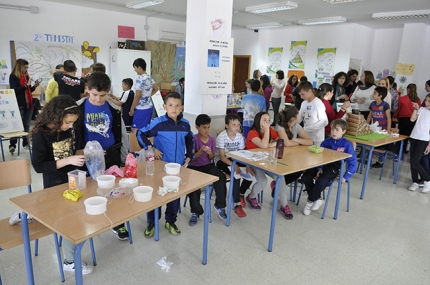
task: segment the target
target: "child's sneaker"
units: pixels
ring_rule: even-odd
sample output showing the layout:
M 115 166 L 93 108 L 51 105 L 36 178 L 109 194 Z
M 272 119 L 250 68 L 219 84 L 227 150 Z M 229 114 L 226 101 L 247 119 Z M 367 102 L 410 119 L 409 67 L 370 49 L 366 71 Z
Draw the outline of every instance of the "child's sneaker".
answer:
M 261 208 L 259 204 L 258 203 L 257 198 L 251 198 L 249 194 L 246 198 L 246 200 L 249 204 L 251 208 L 252 209 L 257 210 L 261 210 Z
M 383 164 L 384 163 L 379 162 L 375 162 L 377 163 L 372 164 L 372 168 L 382 168 Z
M 279 211 L 285 219 L 290 220 L 293 218 L 292 212 L 291 211 L 289 205 L 284 206 L 286 207 L 281 206 L 279 210 Z
M 199 218 L 199 215 L 195 213 L 192 213 L 192 215 L 189 221 L 189 226 L 193 226 L 196 225 Z
M 113 228 L 112 229 L 113 233 L 116 234 L 119 240 L 128 240 L 129 238 L 129 234 L 125 226 L 121 225 Z
M 82 261 L 82 274 L 90 274 L 93 270 L 93 266 L 88 264 L 84 261 Z M 70 272 L 74 272 L 75 270 L 74 262 L 70 263 L 67 263 L 66 260 L 63 264 L 63 270 L 66 271 Z
M 272 198 L 274 198 L 274 194 L 275 184 L 276 184 L 274 180 L 270 183 L 270 187 L 272 191 L 271 190 L 271 194 Z
M 234 209 L 234 210 L 238 217 L 246 217 L 246 214 L 241 205 L 236 205 Z
M 214 209 L 217 211 L 218 215 L 220 218 L 225 220 L 226 218 L 227 220 L 227 214 L 226 216 L 225 208 L 219 208 L 215 206 L 217 205 L 214 205 Z
M 422 193 L 426 193 L 430 191 L 430 181 L 425 181 L 424 184 L 424 186 L 422 190 Z
M 9 224 L 12 225 L 18 224 L 21 223 L 21 216 L 22 212 L 20 211 L 18 212 L 17 212 L 10 217 Z M 28 224 L 29 222 L 30 224 L 33 220 L 33 218 L 31 216 L 27 215 Z
M 172 235 L 177 235 L 181 233 L 181 230 L 174 224 L 176 223 L 172 223 L 166 222 L 165 226 L 169 231 Z
M 409 186 L 408 190 L 411 191 L 415 191 L 419 188 L 419 184 L 414 182 L 414 183 L 411 184 L 411 186 Z
M 145 237 L 150 238 L 154 236 L 155 230 L 154 224 L 153 224 L 150 222 L 145 230 L 144 235 Z
M 312 206 L 311 209 L 311 210 L 315 211 L 319 209 L 324 203 L 325 202 L 321 199 L 320 199 L 316 201 L 315 201 Z
M 244 195 L 240 195 L 240 203 L 243 208 L 247 207 L 246 206 L 246 204 Z
M 311 207 L 313 206 L 313 202 L 307 201 L 307 203 L 304 208 L 303 212 L 304 216 L 305 214 L 306 216 L 311 214 Z

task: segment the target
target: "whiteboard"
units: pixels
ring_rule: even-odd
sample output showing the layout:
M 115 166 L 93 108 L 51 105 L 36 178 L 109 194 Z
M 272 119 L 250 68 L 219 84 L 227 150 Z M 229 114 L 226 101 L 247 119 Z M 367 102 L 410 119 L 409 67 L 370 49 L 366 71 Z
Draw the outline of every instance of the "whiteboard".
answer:
M 16 97 L 13 89 L 2 89 L 0 92 L 0 134 L 8 133 L 13 132 L 23 131 L 24 129 L 18 106 Z

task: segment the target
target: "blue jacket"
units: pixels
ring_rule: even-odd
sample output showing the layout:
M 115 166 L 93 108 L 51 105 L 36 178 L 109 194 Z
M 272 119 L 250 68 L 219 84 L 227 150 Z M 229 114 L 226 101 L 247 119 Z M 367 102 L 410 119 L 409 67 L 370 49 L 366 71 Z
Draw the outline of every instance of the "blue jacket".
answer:
M 152 143 L 147 139 L 154 136 L 154 147 L 162 152 L 162 160 L 166 162 L 174 162 L 183 165 L 186 157 L 193 158 L 194 139 L 189 122 L 183 118 L 182 114 L 179 115 L 176 122 L 165 114 L 164 116 L 156 118 L 147 126 L 137 131 L 137 138 L 139 145 L 146 150 Z
M 352 145 L 352 143 L 343 137 L 340 139 L 336 140 L 332 138 L 328 138 L 324 140 L 321 144 L 321 148 L 322 147 L 330 149 L 337 151 L 351 154 L 352 156 L 346 159 L 347 163 L 347 170 L 343 176 L 346 180 L 347 180 L 353 176 L 356 171 L 357 165 L 355 150 Z M 318 168 L 322 168 L 322 165 L 321 167 Z

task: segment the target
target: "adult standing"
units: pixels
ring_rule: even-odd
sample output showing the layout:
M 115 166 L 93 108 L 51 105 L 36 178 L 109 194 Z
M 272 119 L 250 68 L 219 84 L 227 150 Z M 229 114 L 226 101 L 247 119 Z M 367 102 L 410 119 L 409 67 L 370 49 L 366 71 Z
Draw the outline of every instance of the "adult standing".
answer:
M 364 118 L 368 118 L 367 117 L 369 113 L 369 107 L 372 101 L 373 92 L 375 88 L 376 87 L 374 83 L 375 81 L 374 76 L 372 72 L 367 70 L 363 72 L 363 73 L 360 80 L 364 83 L 362 86 L 357 87 L 350 99 L 351 103 L 358 103 L 359 105 L 359 109 L 361 114 L 363 114 Z
M 330 103 L 335 111 L 337 112 L 337 104 L 335 103 L 346 101 L 344 100 L 349 100 L 349 95 L 346 95 L 345 87 L 345 83 L 347 79 L 347 74 L 344 72 L 338 72 L 334 77 L 332 82 L 333 94 L 332 99 L 331 97 Z
M 264 95 L 266 103 L 266 112 L 269 110 L 270 106 L 270 98 L 273 91 L 270 81 L 267 75 L 262 75 L 260 78 L 261 85 L 264 92 Z
M 357 86 L 356 80 L 358 76 L 358 71 L 354 69 L 352 69 L 347 72 L 347 76 L 345 84 L 345 94 L 349 96 L 354 92 Z
M 17 59 L 15 63 L 14 67 L 9 77 L 10 88 L 14 89 L 16 98 L 24 128 L 24 132 L 29 132 L 30 124 L 33 112 L 33 101 L 32 92 L 36 89 L 40 82 L 36 82 L 32 87 L 31 85 L 32 79 L 28 73 L 28 68 L 29 62 L 24 59 Z M 15 137 L 10 140 L 9 150 L 12 155 L 15 152 L 17 140 Z M 23 139 L 23 146 L 24 148 L 28 147 L 28 141 L 25 136 Z
M 273 80 L 271 84 L 273 89 L 273 91 L 271 95 L 274 114 L 272 126 L 276 126 L 278 122 L 279 108 L 280 108 L 281 98 L 282 93 L 285 86 L 284 76 L 284 72 L 282 70 L 278 70 L 275 75 L 276 79 Z
M 294 74 L 290 76 L 290 77 L 288 80 L 287 85 L 284 92 L 285 99 L 285 103 L 293 103 L 294 101 L 292 96 L 293 92 L 297 86 L 299 82 L 298 83 L 298 79 L 297 75 Z

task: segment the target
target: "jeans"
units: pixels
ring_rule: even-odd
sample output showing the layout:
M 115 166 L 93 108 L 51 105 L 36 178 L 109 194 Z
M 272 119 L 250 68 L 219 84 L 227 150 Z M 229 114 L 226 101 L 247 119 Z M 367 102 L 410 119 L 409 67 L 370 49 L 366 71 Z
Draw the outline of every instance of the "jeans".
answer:
M 316 168 L 309 169 L 305 171 L 302 177 L 302 181 L 308 193 L 308 201 L 313 202 L 321 198 L 321 193 L 338 175 L 340 171 L 338 163 L 332 163 L 323 166 L 323 172 L 314 182 L 314 179 L 317 173 L 318 169 Z
M 19 106 L 20 115 L 23 123 L 24 129 L 25 132 L 29 132 L 30 124 L 33 113 L 33 107 L 29 108 L 24 107 L 26 106 Z M 10 145 L 11 145 L 15 146 L 17 142 L 17 138 L 12 138 L 10 141 Z M 23 146 L 24 146 L 28 144 L 27 138 L 23 138 Z
M 175 223 L 177 219 L 177 215 L 180 207 L 180 199 L 173 200 L 175 201 L 170 202 L 166 205 L 165 218 L 166 222 L 169 222 L 170 224 Z M 152 211 L 148 212 L 148 219 L 149 223 L 155 224 L 154 211 L 153 209 Z M 160 207 L 156 209 L 159 213 L 159 218 L 161 218 L 161 207 Z

